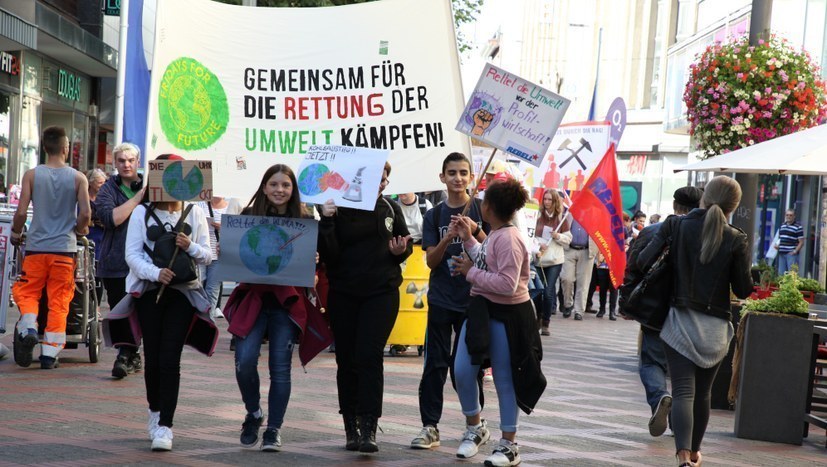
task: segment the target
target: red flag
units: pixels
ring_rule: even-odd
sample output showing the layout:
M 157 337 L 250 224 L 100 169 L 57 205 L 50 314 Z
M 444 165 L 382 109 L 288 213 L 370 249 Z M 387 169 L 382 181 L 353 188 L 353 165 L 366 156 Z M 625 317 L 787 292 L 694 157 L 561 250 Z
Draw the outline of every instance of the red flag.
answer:
M 570 212 L 573 218 L 586 230 L 605 258 L 609 267 L 610 276 L 613 286 L 617 288 L 622 284 L 626 263 L 624 226 L 622 220 L 622 203 L 615 159 L 615 148 L 613 143 L 592 173 L 582 190 L 575 194 Z

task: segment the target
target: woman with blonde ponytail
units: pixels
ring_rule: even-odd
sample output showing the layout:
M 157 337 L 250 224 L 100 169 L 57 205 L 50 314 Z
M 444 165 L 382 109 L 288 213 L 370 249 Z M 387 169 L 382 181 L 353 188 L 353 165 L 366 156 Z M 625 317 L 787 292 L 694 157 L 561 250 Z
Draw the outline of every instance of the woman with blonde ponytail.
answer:
M 706 186 L 700 207 L 685 216 L 673 216 L 666 221 L 656 236 L 638 256 L 637 263 L 641 270 L 647 270 L 660 254 L 665 246 L 670 245 L 670 264 L 672 271 L 672 304 L 660 335 L 665 344 L 666 356 L 672 383 L 673 404 L 671 413 L 678 465 L 682 467 L 694 467 L 702 465 L 700 446 L 709 420 L 711 388 L 719 367 L 728 350 L 733 333 L 729 308 L 730 290 L 740 298 L 746 298 L 753 291 L 750 273 L 750 251 L 746 234 L 728 223 L 727 219 L 739 204 L 742 192 L 736 180 L 724 176 L 714 177 Z

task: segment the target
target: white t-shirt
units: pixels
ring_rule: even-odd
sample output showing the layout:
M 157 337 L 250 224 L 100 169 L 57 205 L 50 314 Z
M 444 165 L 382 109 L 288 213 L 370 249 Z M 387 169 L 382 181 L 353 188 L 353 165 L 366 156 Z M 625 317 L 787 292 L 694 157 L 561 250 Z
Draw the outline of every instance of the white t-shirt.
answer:
M 420 200 L 417 195 L 413 204 L 407 205 L 400 200 L 398 202 L 406 221 L 407 227 L 413 241 L 418 243 L 422 241 L 423 216 L 419 204 Z M 433 207 L 429 200 L 425 200 L 426 212 Z

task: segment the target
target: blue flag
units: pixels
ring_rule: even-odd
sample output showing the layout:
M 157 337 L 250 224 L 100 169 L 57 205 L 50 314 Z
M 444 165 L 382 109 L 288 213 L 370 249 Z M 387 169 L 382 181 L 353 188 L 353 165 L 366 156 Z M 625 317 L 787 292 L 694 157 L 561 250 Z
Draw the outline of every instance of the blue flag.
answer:
M 130 0 L 129 7 L 128 30 L 124 95 L 123 136 L 125 142 L 130 142 L 138 146 L 145 155 L 146 128 L 150 83 L 150 72 L 146 62 L 144 50 L 142 20 L 143 14 L 143 0 Z

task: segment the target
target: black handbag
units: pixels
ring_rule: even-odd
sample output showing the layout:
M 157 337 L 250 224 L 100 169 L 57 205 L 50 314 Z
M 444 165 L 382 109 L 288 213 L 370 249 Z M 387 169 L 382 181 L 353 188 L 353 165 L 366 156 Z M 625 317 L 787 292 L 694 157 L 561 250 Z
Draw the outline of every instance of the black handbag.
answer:
M 623 314 L 636 320 L 642 325 L 655 330 L 661 330 L 670 309 L 672 300 L 672 269 L 669 256 L 672 240 L 671 235 L 657 259 L 637 283 L 625 283 L 621 286 L 620 295 L 621 299 L 619 305 Z

